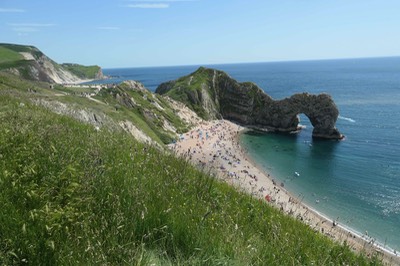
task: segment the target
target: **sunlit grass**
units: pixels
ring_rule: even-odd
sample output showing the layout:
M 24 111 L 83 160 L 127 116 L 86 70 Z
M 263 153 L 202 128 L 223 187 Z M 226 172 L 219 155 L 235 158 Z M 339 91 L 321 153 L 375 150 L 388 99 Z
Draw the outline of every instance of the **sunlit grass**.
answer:
M 376 259 L 369 261 L 363 256 L 352 253 L 348 247 L 337 245 L 300 222 L 282 214 L 277 210 L 193 168 L 188 162 L 135 141 L 129 136 L 121 132 L 96 131 L 91 127 L 8 96 L 1 96 L 0 101 L 0 241 L 0 265 L 27 263 L 31 265 L 56 264 L 64 265 L 99 264 L 119 265 L 123 264 L 144 265 L 360 265 L 374 265 L 379 263 Z

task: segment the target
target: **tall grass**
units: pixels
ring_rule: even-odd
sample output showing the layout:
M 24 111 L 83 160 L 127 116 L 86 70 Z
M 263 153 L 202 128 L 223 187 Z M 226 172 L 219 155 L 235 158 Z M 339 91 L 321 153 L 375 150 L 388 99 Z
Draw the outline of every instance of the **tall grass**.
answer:
M 44 109 L 19 102 L 10 97 L 2 96 L 0 100 L 0 207 L 0 264 L 21 264 L 40 265 L 44 264 L 177 265 L 378 265 L 378 259 L 368 260 L 364 256 L 353 254 L 348 247 L 335 244 L 298 221 L 287 216 L 248 195 L 239 192 L 190 166 L 188 162 L 135 141 L 126 134 L 96 130 L 66 117 L 56 115 Z

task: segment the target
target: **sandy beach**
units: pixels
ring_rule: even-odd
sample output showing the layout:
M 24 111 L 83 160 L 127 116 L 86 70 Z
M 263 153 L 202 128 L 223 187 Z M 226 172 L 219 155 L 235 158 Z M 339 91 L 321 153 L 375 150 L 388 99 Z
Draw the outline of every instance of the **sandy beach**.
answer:
M 308 225 L 314 230 L 319 232 L 340 243 L 346 242 L 355 252 L 364 252 L 368 257 L 376 253 L 383 258 L 383 262 L 392 265 L 400 265 L 400 256 L 392 251 L 385 249 L 376 243 L 375 240 L 365 235 L 359 235 L 342 226 L 339 221 L 330 219 L 310 208 L 298 199 L 285 190 L 283 184 L 277 183 L 270 174 L 258 168 L 251 160 L 239 143 L 239 135 L 246 129 L 227 120 L 203 121 L 195 128 L 181 136 L 178 142 L 169 146 L 177 155 L 185 158 L 201 169 L 214 173 L 217 177 L 234 186 L 238 189 L 246 191 L 256 197 L 262 198 L 266 203 L 276 207 L 286 214 L 294 217 L 302 221 Z

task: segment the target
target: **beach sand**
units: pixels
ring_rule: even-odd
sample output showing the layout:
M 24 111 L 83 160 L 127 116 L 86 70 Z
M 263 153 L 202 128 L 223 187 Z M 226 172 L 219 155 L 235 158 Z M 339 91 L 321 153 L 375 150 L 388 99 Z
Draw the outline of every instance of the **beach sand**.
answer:
M 278 184 L 271 175 L 258 168 L 254 162 L 247 156 L 246 151 L 239 145 L 239 136 L 242 131 L 246 129 L 231 122 L 226 120 L 202 121 L 198 126 L 187 133 L 182 135 L 176 143 L 169 146 L 177 155 L 189 160 L 196 166 L 200 168 L 215 174 L 217 177 L 234 186 L 238 189 L 246 191 L 256 197 L 262 198 L 266 203 L 276 207 L 288 215 L 295 217 L 308 225 L 314 230 L 319 232 L 340 243 L 346 242 L 355 252 L 364 252 L 368 257 L 376 253 L 382 258 L 384 263 L 391 265 L 400 265 L 400 257 L 396 254 L 378 245 L 374 240 L 365 235 L 361 236 L 350 230 L 341 226 L 340 221 L 330 219 L 312 209 L 293 196 L 284 189 L 283 184 Z

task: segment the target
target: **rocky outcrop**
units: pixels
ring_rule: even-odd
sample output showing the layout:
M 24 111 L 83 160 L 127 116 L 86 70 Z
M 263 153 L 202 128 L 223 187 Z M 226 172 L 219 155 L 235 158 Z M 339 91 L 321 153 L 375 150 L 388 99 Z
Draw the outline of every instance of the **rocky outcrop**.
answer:
M 101 67 L 98 67 L 98 70 L 96 74 L 95 75 L 94 79 L 98 80 L 105 79 L 105 76 L 104 75 Z
M 246 126 L 271 131 L 289 132 L 298 130 L 299 119 L 298 115 L 303 113 L 309 118 L 313 126 L 313 137 L 317 138 L 336 139 L 340 139 L 344 136 L 337 130 L 335 126 L 339 113 L 338 109 L 333 100 L 328 94 L 313 95 L 308 93 L 296 94 L 288 98 L 281 100 L 274 100 L 255 84 L 250 82 L 240 83 L 230 77 L 224 72 L 212 69 L 200 68 L 195 72 L 182 78 L 162 84 L 157 88 L 156 93 L 165 94 L 175 99 L 185 103 L 202 117 L 206 119 L 224 118 Z
M 34 104 L 42 106 L 50 110 L 55 113 L 59 114 L 66 115 L 82 122 L 92 125 L 96 128 L 108 127 L 109 128 L 117 128 L 116 123 L 110 118 L 105 114 L 101 112 L 97 112 L 92 109 L 86 108 L 80 108 L 77 106 L 64 103 L 57 101 L 38 98 L 36 99 L 31 99 Z

